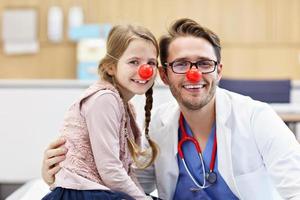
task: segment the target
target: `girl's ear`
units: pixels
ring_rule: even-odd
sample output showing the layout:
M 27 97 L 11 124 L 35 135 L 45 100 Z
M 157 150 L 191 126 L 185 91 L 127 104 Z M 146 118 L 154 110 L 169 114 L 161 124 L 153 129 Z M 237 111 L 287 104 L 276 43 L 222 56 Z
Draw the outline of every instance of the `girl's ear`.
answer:
M 167 69 L 161 66 L 158 67 L 158 68 L 161 80 L 162 80 L 165 85 L 169 85 L 168 81 L 167 70 Z
M 114 76 L 116 73 L 116 66 L 112 65 L 107 65 L 104 67 L 108 70 L 106 70 L 107 72 L 110 76 Z

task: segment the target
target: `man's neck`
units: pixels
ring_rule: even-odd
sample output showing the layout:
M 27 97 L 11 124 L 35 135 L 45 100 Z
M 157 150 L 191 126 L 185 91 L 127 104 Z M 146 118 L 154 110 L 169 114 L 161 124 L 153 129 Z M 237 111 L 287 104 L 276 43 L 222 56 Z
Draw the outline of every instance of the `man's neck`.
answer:
M 182 106 L 180 108 L 186 121 L 193 132 L 194 136 L 194 137 L 198 138 L 199 137 L 208 138 L 209 135 L 214 122 L 215 122 L 215 99 L 212 99 L 209 103 L 202 108 L 198 110 L 189 110 Z

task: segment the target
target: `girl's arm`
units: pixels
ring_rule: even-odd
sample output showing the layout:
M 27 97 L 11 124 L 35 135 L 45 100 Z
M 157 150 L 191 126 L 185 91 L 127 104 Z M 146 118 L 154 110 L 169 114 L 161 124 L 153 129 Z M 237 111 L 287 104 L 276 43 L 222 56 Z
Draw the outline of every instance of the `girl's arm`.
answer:
M 91 97 L 82 105 L 82 113 L 85 115 L 91 142 L 92 149 L 96 165 L 101 178 L 105 185 L 113 190 L 121 191 L 126 193 L 137 199 L 146 199 L 144 192 L 142 192 L 130 177 L 121 162 L 119 152 L 120 152 L 119 135 L 122 116 L 118 99 L 117 98 L 114 93 L 105 91 L 105 93 L 102 92 Z

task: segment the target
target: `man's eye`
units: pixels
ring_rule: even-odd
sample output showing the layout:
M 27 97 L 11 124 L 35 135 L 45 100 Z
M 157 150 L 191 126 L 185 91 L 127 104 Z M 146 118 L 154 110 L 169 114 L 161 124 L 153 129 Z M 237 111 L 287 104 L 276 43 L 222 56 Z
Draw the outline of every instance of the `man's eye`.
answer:
M 182 61 L 177 61 L 179 62 L 175 62 L 174 65 L 176 67 L 181 66 L 179 67 L 186 66 L 188 65 L 188 62 Z
M 213 65 L 213 62 L 209 61 L 199 61 L 198 63 L 197 61 L 197 66 L 202 67 L 209 67 Z

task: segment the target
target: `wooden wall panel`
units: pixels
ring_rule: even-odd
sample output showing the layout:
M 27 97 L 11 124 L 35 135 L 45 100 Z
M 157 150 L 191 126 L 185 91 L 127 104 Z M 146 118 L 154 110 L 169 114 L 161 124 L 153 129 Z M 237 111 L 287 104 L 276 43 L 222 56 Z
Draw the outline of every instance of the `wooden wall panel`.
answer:
M 237 0 L 226 0 L 222 5 L 222 16 L 220 20 L 221 30 L 220 36 L 227 43 L 239 44 L 240 43 L 259 43 L 267 41 L 267 24 L 268 4 L 267 0 L 249 0 L 245 1 Z
M 299 79 L 300 71 L 299 56 L 298 58 L 299 52 L 298 48 L 283 47 L 279 48 L 275 48 L 271 46 L 272 47 L 254 47 L 250 48 L 236 47 L 225 48 L 223 51 L 223 61 L 224 65 L 223 70 L 223 76 L 231 78 L 247 78 L 245 79 L 258 78 L 263 79 L 265 78 L 270 79 L 274 78 L 278 79 L 282 78 Z
M 4 8 L 33 7 L 37 9 L 39 18 L 39 30 L 38 37 L 41 47 L 40 52 L 34 55 L 10 56 L 5 55 L 1 47 L 0 53 L 0 78 L 76 78 L 76 63 L 75 58 L 76 44 L 67 40 L 67 18 L 69 8 L 74 5 L 82 6 L 85 16 L 85 23 L 128 23 L 141 24 L 151 29 L 157 37 L 164 33 L 171 22 L 181 17 L 187 17 L 192 18 L 211 29 L 219 35 L 222 41 L 223 51 L 224 75 L 232 77 L 258 78 L 275 77 L 290 77 L 294 79 L 300 79 L 300 63 L 299 59 L 300 53 L 300 0 L 294 0 L 212 0 L 114 0 L 15 0 L 0 0 L 0 17 Z M 64 11 L 64 41 L 58 44 L 53 44 L 47 40 L 47 14 L 49 7 L 58 4 Z
M 296 43 L 300 44 L 300 1 L 298 0 L 291 0 L 287 1 L 283 0 L 273 0 L 271 10 L 272 11 L 271 16 L 272 30 L 271 28 L 273 42 L 278 43 L 291 43 L 289 44 Z
M 68 44 L 63 45 L 50 45 L 42 46 L 41 50 L 38 54 L 34 55 L 10 56 L 4 55 L 1 48 L 0 55 L 0 78 L 33 79 L 33 78 L 46 79 L 52 78 L 61 79 L 71 79 L 76 78 L 76 71 L 75 64 L 76 66 L 75 57 L 75 44 Z

